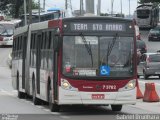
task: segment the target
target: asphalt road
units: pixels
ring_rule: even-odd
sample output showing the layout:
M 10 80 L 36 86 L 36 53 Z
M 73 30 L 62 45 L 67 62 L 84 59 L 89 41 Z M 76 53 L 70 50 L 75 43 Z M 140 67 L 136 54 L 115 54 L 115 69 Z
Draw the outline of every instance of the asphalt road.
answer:
M 11 75 L 11 71 L 7 65 L 6 61 L 9 53 L 11 50 L 11 48 L 0 48 L 0 109 L 0 115 L 1 113 L 0 119 L 4 117 L 18 117 L 18 120 L 70 120 L 108 120 L 106 119 L 112 120 L 123 119 L 123 115 L 127 116 L 133 114 L 160 114 L 160 102 L 152 103 L 143 102 L 142 99 L 137 100 L 137 104 L 135 105 L 124 105 L 121 112 L 112 112 L 110 106 L 92 106 L 94 107 L 88 106 L 62 106 L 61 111 L 59 112 L 50 112 L 50 111 L 47 105 L 33 105 L 32 100 L 30 99 L 18 99 L 17 96 L 17 91 L 12 89 Z M 142 37 L 146 42 L 148 50 L 149 52 L 155 51 L 160 48 L 159 47 L 159 42 L 148 42 L 147 39 L 147 31 L 141 31 Z M 160 91 L 160 85 L 159 87 L 160 82 L 159 78 L 151 78 L 147 80 L 144 80 L 142 76 L 139 80 L 140 86 L 141 91 L 142 89 L 142 93 L 144 93 L 144 84 L 147 82 L 154 82 L 156 85 L 156 90 Z M 9 116 L 9 115 L 13 115 L 14 116 Z M 131 118 L 133 117 L 132 115 Z

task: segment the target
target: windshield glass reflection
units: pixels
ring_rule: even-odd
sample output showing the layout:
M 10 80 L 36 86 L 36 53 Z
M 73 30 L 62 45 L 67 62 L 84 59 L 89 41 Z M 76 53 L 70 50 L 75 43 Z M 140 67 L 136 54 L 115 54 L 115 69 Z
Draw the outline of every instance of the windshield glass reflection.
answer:
M 94 36 L 86 36 L 85 35 L 83 39 L 81 36 L 65 36 L 63 40 L 63 73 L 65 76 L 80 77 L 85 77 L 83 76 L 90 77 L 129 77 L 133 76 L 133 59 L 132 57 L 134 53 L 133 48 L 134 48 L 133 39 L 132 37 L 124 37 L 116 36 L 110 37 L 100 36 L 102 37 Z M 102 69 L 108 70 L 109 73 L 103 75 L 101 72 Z M 85 43 L 84 40 L 85 37 Z M 87 45 L 88 47 L 85 46 Z

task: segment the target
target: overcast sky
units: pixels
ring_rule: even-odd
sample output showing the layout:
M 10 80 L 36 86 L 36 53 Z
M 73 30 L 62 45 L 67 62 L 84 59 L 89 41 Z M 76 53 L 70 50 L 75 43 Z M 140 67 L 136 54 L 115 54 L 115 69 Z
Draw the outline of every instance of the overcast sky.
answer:
M 46 0 L 46 9 L 53 7 L 62 8 L 64 9 L 65 7 L 65 0 Z M 111 0 L 101 0 L 101 12 L 103 13 L 107 13 L 105 12 L 109 13 L 111 10 Z M 122 0 L 122 12 L 127 15 L 128 13 L 129 15 L 129 0 Z M 121 0 L 114 0 L 114 6 L 113 11 L 117 12 L 115 13 L 120 13 L 121 11 Z M 130 12 L 132 15 L 137 6 L 137 0 L 130 0 Z M 75 10 L 79 9 L 79 5 L 80 6 L 79 4 L 80 3 L 79 1 L 81 0 L 71 0 L 72 4 L 73 11 L 74 10 Z M 95 2 L 95 8 L 97 4 L 97 2 L 99 0 L 94 0 Z M 40 0 L 42 6 L 44 0 Z M 35 0 L 37 1 L 39 0 Z

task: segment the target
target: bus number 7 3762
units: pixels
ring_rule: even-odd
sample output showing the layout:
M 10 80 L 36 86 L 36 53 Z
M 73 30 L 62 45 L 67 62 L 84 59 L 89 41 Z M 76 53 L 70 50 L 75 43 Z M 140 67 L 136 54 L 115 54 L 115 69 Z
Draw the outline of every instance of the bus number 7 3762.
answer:
M 111 105 L 112 111 L 120 111 L 125 104 L 136 104 L 136 98 L 137 74 L 136 65 L 136 38 L 134 21 L 120 18 L 100 17 L 76 17 L 72 18 L 66 18 L 36 23 L 16 29 L 14 36 L 13 49 L 12 72 L 12 83 L 14 88 L 18 90 L 18 97 L 23 98 L 27 95 L 32 96 L 34 104 L 39 104 L 42 100 L 48 102 L 50 107 L 51 111 L 58 111 L 62 105 Z

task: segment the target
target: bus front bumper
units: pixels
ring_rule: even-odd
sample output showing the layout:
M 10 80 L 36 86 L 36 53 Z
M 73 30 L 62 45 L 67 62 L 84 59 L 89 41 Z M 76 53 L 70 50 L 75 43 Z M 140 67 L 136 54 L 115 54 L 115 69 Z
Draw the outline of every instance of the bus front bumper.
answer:
M 59 97 L 58 104 L 61 105 L 70 105 L 74 104 L 81 105 L 79 104 L 88 105 L 100 105 L 117 104 L 136 104 L 136 88 L 133 89 L 128 91 L 111 92 L 90 92 L 74 91 L 64 90 L 64 89 L 60 87 L 59 90 Z M 98 97 L 92 97 L 93 95 L 97 95 Z M 99 94 L 100 96 L 98 96 Z

